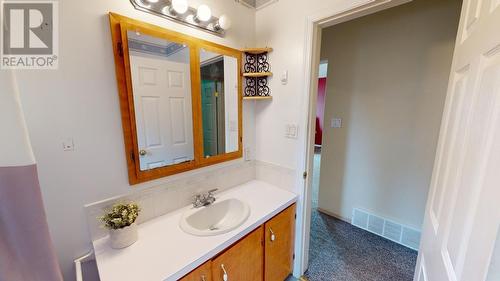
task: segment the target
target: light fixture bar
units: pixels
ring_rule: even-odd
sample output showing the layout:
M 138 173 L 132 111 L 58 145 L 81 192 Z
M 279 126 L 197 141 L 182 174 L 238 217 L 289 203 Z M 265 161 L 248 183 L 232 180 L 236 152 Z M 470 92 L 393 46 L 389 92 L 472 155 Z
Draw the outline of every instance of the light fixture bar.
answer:
M 158 2 L 143 0 L 130 0 L 135 9 L 159 16 L 182 24 L 188 26 L 200 29 L 210 33 L 221 37 L 225 37 L 226 30 L 220 27 L 219 22 L 219 18 L 213 16 L 207 21 L 197 21 L 195 18 L 197 14 L 197 9 L 189 6 L 186 12 L 182 14 L 172 12 L 171 5 L 172 5 L 171 1 L 156 1 Z

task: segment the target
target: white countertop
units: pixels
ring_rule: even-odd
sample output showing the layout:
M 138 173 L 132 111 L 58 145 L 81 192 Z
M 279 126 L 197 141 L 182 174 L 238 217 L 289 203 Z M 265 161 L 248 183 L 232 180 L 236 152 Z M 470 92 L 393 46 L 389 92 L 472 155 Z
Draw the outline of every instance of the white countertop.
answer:
M 261 181 L 254 180 L 215 195 L 218 201 L 229 198 L 236 198 L 246 202 L 250 208 L 250 215 L 246 222 L 234 230 L 224 234 L 213 236 L 201 237 L 188 234 L 182 231 L 178 225 L 183 212 L 192 207 L 188 206 L 139 225 L 139 240 L 129 247 L 118 250 L 110 248 L 107 237 L 94 241 L 93 244 L 98 268 L 101 281 L 113 281 L 142 280 L 146 281 L 177 280 L 237 241 L 296 201 L 297 195 Z

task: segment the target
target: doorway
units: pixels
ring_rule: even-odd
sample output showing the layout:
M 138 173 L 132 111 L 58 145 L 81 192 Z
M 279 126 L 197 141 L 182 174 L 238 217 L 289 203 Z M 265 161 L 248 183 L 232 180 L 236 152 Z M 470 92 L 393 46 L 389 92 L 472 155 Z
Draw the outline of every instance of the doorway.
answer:
M 208 59 L 201 64 L 201 100 L 203 112 L 202 118 L 203 124 L 203 145 L 205 157 L 208 157 L 224 153 L 226 144 L 225 128 L 224 101 L 225 101 L 224 94 L 224 63 L 223 56 L 218 56 Z
M 313 280 L 412 280 L 416 263 L 419 238 L 430 181 L 451 64 L 461 6 L 459 2 L 451 0 L 416 1 L 330 27 L 322 29 L 320 59 L 329 61 L 324 115 L 325 125 L 321 127 L 318 116 L 318 102 L 316 107 L 311 197 L 312 217 L 311 221 L 308 271 L 306 276 Z M 321 87 L 318 88 L 317 102 L 321 100 Z M 323 135 L 318 145 L 318 131 Z M 408 30 L 413 31 L 413 36 L 408 38 Z

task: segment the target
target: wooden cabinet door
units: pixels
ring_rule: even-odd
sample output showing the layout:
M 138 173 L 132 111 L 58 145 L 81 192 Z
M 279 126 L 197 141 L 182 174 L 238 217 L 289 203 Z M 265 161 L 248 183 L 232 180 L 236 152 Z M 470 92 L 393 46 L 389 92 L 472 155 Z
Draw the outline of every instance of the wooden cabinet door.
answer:
M 263 281 L 263 262 L 264 258 L 263 239 L 263 226 L 261 226 L 252 232 L 214 259 L 212 261 L 212 273 L 213 281 Z M 224 279 L 225 271 L 227 275 L 227 279 Z
M 295 209 L 295 203 L 265 223 L 264 238 L 265 236 L 265 281 L 283 281 L 292 271 L 293 262 L 294 244 Z
M 182 281 L 212 281 L 211 265 L 211 261 L 207 261 L 207 262 L 203 264 L 179 280 Z

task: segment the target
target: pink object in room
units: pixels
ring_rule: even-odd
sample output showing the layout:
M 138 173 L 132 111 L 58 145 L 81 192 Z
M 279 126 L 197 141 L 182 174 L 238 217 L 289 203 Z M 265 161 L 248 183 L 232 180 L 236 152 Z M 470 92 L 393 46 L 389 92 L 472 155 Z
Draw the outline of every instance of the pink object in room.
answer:
M 36 165 L 27 165 L 29 166 L 0 167 L 0 281 L 63 281 L 50 237 L 43 205 L 38 179 Z
M 58 261 L 49 232 L 47 221 L 37 174 L 37 170 L 22 111 L 15 78 L 11 72 L 4 70 L 0 74 L 0 84 L 3 88 L 0 92 L 0 143 L 0 281 L 63 281 Z
M 328 78 L 319 78 L 318 81 L 318 94 L 317 98 L 316 119 L 316 123 L 315 144 L 317 145 L 321 145 L 322 143 L 322 134 L 324 126 L 324 110 L 325 106 L 326 86 L 326 79 Z

